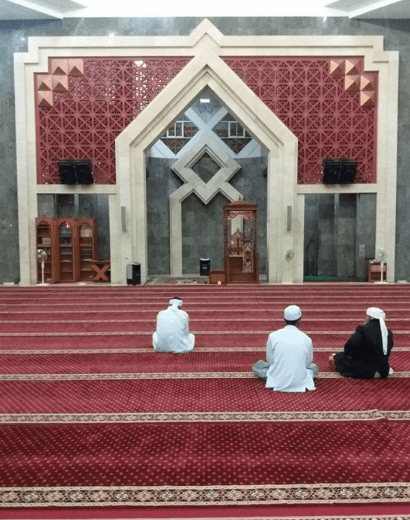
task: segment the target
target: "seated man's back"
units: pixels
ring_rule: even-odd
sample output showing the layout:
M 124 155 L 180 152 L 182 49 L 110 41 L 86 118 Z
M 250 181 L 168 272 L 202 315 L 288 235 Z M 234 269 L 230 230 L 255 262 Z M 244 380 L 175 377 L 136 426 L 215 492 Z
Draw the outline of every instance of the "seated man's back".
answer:
M 313 362 L 312 349 L 312 343 L 309 337 L 293 325 L 286 325 L 284 328 L 270 334 L 267 345 L 267 361 L 270 366 L 267 373 L 266 388 L 272 388 L 277 391 L 298 392 L 315 389 L 313 378 L 313 372 L 308 367 Z
M 175 297 L 170 300 L 170 306 L 165 310 L 159 312 L 157 316 L 157 328 L 153 335 L 153 346 L 156 351 L 161 352 L 165 352 L 182 353 L 191 351 L 194 347 L 195 338 L 193 334 L 189 332 L 189 318 L 187 313 L 179 308 L 182 306 L 182 299 Z
M 314 380 L 318 373 L 318 367 L 313 362 L 313 347 L 312 340 L 298 329 L 302 314 L 300 308 L 295 305 L 290 305 L 284 311 L 285 327 L 270 334 L 266 346 L 267 361 L 259 361 L 254 364 L 253 369 L 254 374 L 264 380 L 267 388 L 282 392 L 302 392 L 315 389 Z

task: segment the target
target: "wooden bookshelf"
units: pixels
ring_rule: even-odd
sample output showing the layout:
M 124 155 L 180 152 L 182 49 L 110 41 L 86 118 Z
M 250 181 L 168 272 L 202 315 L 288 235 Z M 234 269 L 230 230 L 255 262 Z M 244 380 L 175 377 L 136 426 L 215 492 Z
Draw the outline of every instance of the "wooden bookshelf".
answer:
M 53 218 L 43 218 L 41 219 L 36 219 L 36 230 L 37 234 L 36 247 L 45 251 L 48 256 L 45 262 L 44 283 L 55 283 L 55 264 L 52 245 L 53 229 Z M 42 277 L 41 262 L 37 262 L 37 280 L 40 284 L 42 281 Z
M 65 218 L 50 218 L 40 217 L 36 219 L 37 249 L 45 249 L 47 256 L 45 267 L 45 283 L 70 283 L 80 281 L 93 281 L 92 260 L 97 257 L 97 227 L 94 219 Z M 41 265 L 38 261 L 37 278 L 41 282 Z

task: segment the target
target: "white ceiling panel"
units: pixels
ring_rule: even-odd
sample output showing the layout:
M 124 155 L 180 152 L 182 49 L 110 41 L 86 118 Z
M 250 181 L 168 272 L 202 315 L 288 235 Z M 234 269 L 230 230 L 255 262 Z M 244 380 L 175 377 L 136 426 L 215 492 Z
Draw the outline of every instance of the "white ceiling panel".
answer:
M 410 0 L 334 0 L 326 3 L 326 6 L 337 10 L 352 18 L 369 18 L 410 19 Z
M 153 0 L 149 2 L 135 2 L 128 0 L 81 0 L 77 2 L 72 0 L 0 0 L 0 20 L 47 19 L 59 19 L 67 17 L 134 17 L 215 16 L 283 16 L 339 17 L 384 19 L 389 18 L 410 19 L 410 0 L 288 0 L 284 2 L 275 2 L 271 0 L 257 0 L 253 2 L 240 2 L 236 5 L 234 15 L 232 11 L 232 4 L 218 0 L 209 0 L 205 2 L 192 2 L 192 0 Z
M 79 9 L 85 5 L 69 0 L 0 0 L 0 20 L 10 20 L 37 19 L 46 19 L 63 18 L 68 13 L 75 9 Z

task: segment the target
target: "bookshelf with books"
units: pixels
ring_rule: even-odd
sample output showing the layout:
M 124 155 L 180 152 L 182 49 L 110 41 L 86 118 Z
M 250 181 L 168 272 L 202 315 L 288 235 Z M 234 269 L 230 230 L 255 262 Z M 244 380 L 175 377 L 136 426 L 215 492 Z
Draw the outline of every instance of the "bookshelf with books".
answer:
M 96 222 L 92 219 L 78 219 L 79 247 L 79 271 L 78 275 L 80 281 L 93 281 L 93 270 L 91 266 L 92 260 L 96 258 Z
M 46 250 L 47 256 L 45 278 L 45 283 L 69 283 L 81 281 L 93 281 L 93 271 L 91 267 L 91 261 L 96 258 L 97 254 L 96 223 L 94 219 L 64 218 L 42 218 L 36 218 L 37 242 L 37 248 Z M 41 281 L 41 265 L 38 269 L 38 281 Z

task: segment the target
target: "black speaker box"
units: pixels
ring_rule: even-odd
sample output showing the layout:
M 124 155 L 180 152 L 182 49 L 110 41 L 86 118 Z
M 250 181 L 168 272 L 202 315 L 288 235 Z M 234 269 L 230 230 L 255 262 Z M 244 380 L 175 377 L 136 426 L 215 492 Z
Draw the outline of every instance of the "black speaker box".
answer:
M 140 285 L 141 283 L 141 268 L 140 263 L 136 262 L 133 262 L 135 263 L 127 264 L 126 267 L 127 285 Z
M 342 160 L 341 163 L 340 184 L 349 184 L 354 183 L 357 171 L 357 163 L 353 161 L 349 160 Z
M 325 159 L 323 162 L 323 184 L 337 184 L 340 182 L 341 166 L 341 161 L 339 160 Z
M 82 160 L 77 160 L 75 165 L 76 171 L 77 184 L 90 184 L 94 183 L 91 160 L 87 159 Z
M 200 276 L 209 276 L 210 270 L 210 259 L 206 258 L 207 259 L 201 258 L 200 261 Z
M 76 174 L 76 167 L 74 159 L 69 159 L 58 162 L 58 171 L 60 179 L 61 184 L 68 184 L 72 185 L 77 183 Z

